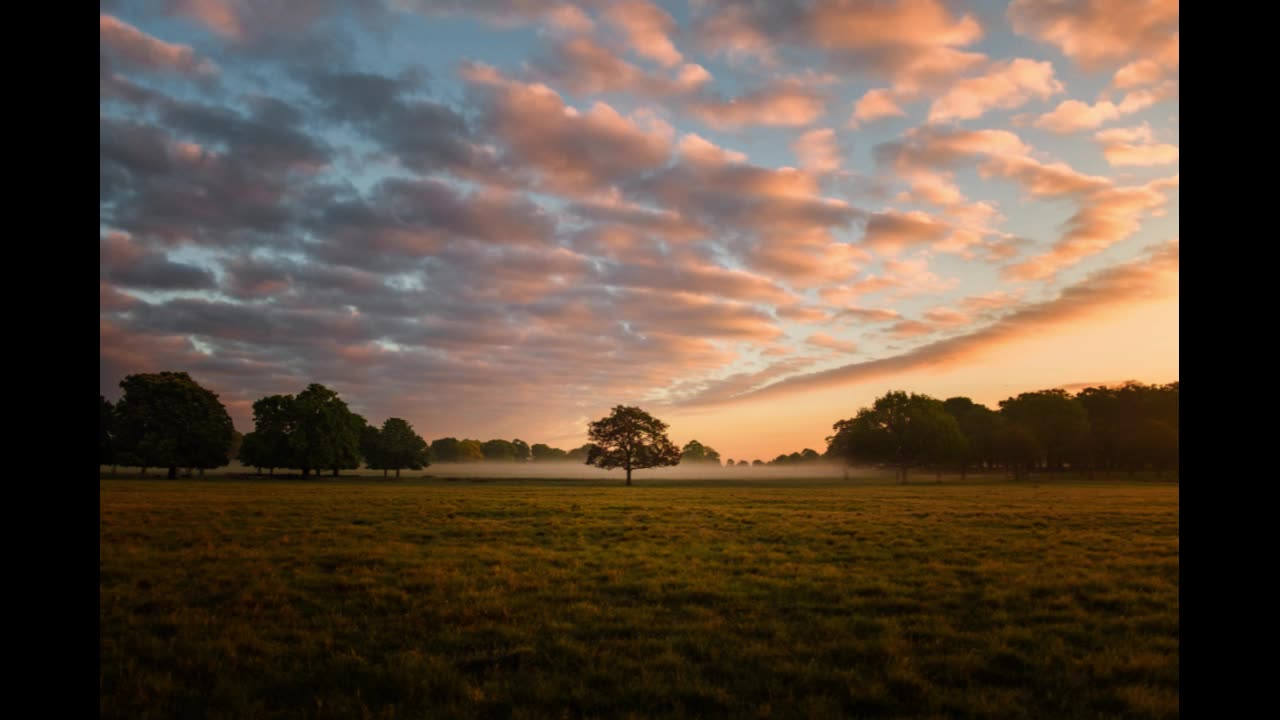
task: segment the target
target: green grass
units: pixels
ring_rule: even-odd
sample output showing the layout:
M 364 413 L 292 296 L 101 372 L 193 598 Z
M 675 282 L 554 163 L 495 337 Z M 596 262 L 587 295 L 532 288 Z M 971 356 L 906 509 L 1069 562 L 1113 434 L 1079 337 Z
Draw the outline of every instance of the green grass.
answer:
M 1154 482 L 983 482 L 906 485 L 817 481 L 757 483 L 644 483 L 629 489 L 618 481 L 292 482 L 105 480 L 100 481 L 100 711 L 104 718 L 402 718 L 753 717 L 786 718 L 933 717 L 939 718 L 1178 717 L 1178 486 Z

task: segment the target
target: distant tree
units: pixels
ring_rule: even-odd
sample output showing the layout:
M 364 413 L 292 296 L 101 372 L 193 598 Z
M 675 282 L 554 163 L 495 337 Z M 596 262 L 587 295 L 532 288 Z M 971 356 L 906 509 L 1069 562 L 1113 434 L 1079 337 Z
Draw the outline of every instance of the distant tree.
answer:
M 452 437 L 438 438 L 430 443 L 430 454 L 434 461 L 440 463 L 462 462 L 462 453 L 459 439 Z
M 124 393 L 116 407 L 117 447 L 135 457 L 141 466 L 168 467 L 168 478 L 176 478 L 178 467 L 212 468 L 225 464 L 234 428 L 230 417 L 216 394 L 200 386 L 186 372 L 162 372 L 127 376 L 120 384 Z
M 465 439 L 459 442 L 460 462 L 480 462 L 485 459 L 481 442 L 474 439 Z
M 331 468 L 333 476 L 338 476 L 340 470 L 353 470 L 359 468 L 363 459 L 361 451 L 361 441 L 363 437 L 365 428 L 370 426 L 363 416 L 350 411 L 347 418 L 355 441 L 346 443 L 340 446 L 340 451 L 336 454 Z
M 1010 422 L 1031 432 L 1044 451 L 1046 465 L 1053 470 L 1061 470 L 1068 462 L 1077 469 L 1087 463 L 1091 438 L 1089 418 L 1084 406 L 1076 399 L 1060 388 L 1020 394 L 1016 397 L 1000 401 L 1001 412 Z
M 313 382 L 304 391 L 294 398 L 293 408 L 297 425 L 289 436 L 289 445 L 293 459 L 293 465 L 300 468 L 305 479 L 312 469 L 318 470 L 346 466 L 351 457 L 359 457 L 360 430 L 345 402 L 341 400 L 336 392 Z
M 233 428 L 231 442 L 227 451 L 225 464 L 230 464 L 232 461 L 237 459 L 245 436 L 241 433 Z
M 738 465 L 739 466 L 741 467 L 746 466 L 750 466 L 750 461 L 744 460 L 739 460 Z
M 941 463 L 955 454 L 964 441 L 957 423 L 946 411 L 941 402 L 928 396 L 891 391 L 876 400 L 871 408 L 861 408 L 854 418 L 839 421 L 832 426 L 836 433 L 828 438 L 828 455 L 842 459 L 849 465 L 864 463 L 885 463 L 897 468 L 901 482 L 906 483 L 908 470 L 915 465 Z
M 968 397 L 952 397 L 943 402 L 943 406 L 950 415 L 955 418 L 966 441 L 963 451 L 957 459 L 963 477 L 971 466 L 994 467 L 999 459 L 1002 438 L 1007 431 L 1005 418 L 983 405 L 975 403 Z
M 590 450 L 585 463 L 604 469 L 624 468 L 626 472 L 626 485 L 631 486 L 631 475 L 633 470 L 678 465 L 680 461 L 680 450 L 668 438 L 666 432 L 668 425 L 639 408 L 619 405 L 614 407 L 610 415 L 588 425 L 588 436 L 594 446 Z
M 692 440 L 681 450 L 681 463 L 714 463 L 719 465 L 720 459 L 719 453 L 712 448 L 703 445 L 696 440 Z
M 517 438 L 511 441 L 513 449 L 513 459 L 517 462 L 523 463 L 531 461 L 532 457 L 532 452 L 529 444 Z
M 757 459 L 752 462 L 753 467 L 754 466 L 764 466 L 765 464 L 762 460 L 758 459 Z
M 816 451 L 810 448 L 805 448 L 800 453 L 800 459 L 806 463 L 820 460 L 822 456 Z
M 534 444 L 531 448 L 531 454 L 533 462 L 544 462 L 563 461 L 568 459 L 568 453 L 562 449 L 551 447 L 545 444 Z M 582 458 L 585 461 L 585 451 Z
M 1013 474 L 1015 480 L 1023 479 L 1033 469 L 1043 462 L 1045 455 L 1043 448 L 1034 434 L 1026 428 L 1018 425 L 1007 424 L 1000 442 L 1001 449 L 1000 453 L 1007 470 Z
M 499 439 L 494 439 L 484 442 L 481 447 L 484 461 L 513 462 L 516 458 L 516 449 L 512 442 Z
M 113 442 L 114 406 L 100 394 L 100 430 L 99 453 L 100 466 L 115 464 L 115 450 Z
M 379 458 L 385 468 L 395 469 L 398 480 L 402 468 L 419 470 L 429 465 L 427 442 L 416 433 L 408 422 L 399 418 L 389 418 L 384 423 L 379 433 Z
M 589 456 L 592 450 L 595 446 L 591 443 L 588 443 L 567 452 L 566 459 L 573 462 L 585 462 Z
M 725 464 L 726 467 L 734 467 L 736 462 L 732 459 L 728 459 Z
M 380 430 L 377 426 L 367 424 L 361 429 L 360 444 L 360 452 L 368 469 L 374 470 L 382 469 L 386 478 L 388 467 L 383 458 Z
M 238 457 L 242 463 L 259 469 L 265 467 L 273 474 L 275 468 L 296 467 L 290 438 L 297 426 L 293 395 L 273 395 L 261 398 L 253 403 L 254 430 L 245 435 Z

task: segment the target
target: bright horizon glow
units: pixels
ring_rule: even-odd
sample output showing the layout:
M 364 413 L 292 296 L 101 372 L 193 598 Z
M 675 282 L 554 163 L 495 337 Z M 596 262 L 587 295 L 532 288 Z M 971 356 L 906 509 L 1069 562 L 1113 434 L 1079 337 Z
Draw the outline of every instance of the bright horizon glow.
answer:
M 764 460 L 808 447 L 821 452 L 833 424 L 892 388 L 995 405 L 1020 391 L 1178 379 L 1178 3 L 1103 3 L 820 0 L 798 5 L 585 0 L 378 2 L 295 10 L 218 0 L 163 5 L 121 0 L 103 3 L 100 18 L 100 390 L 113 401 L 125 374 L 181 370 L 220 395 L 241 432 L 250 431 L 253 400 L 322 382 L 373 423 L 402 416 L 424 437 L 516 438 L 570 449 L 586 442 L 586 425 L 618 405 L 638 405 L 665 422 L 680 446 L 695 438 L 727 458 Z

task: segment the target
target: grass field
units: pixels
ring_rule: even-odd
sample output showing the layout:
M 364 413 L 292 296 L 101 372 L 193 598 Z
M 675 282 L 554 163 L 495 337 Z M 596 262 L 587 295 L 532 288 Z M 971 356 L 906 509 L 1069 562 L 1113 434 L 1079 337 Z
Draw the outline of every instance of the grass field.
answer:
M 871 481 L 647 482 L 640 473 L 633 488 L 617 480 L 413 481 L 403 482 L 100 481 L 100 711 L 104 718 L 579 718 L 856 718 L 860 717 L 1025 718 L 1178 717 L 1178 490 L 1176 484 L 1047 480 L 898 485 Z

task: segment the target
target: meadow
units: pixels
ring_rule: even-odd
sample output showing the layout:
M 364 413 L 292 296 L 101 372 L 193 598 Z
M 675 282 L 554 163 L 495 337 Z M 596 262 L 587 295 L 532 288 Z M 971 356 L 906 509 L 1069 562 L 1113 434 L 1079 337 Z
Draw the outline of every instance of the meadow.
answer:
M 407 480 L 100 480 L 100 710 L 103 718 L 1078 718 L 1179 716 L 1178 489 L 1174 482 L 1037 478 L 1021 482 L 982 477 L 936 484 L 926 475 L 905 486 L 882 478 L 648 479 L 638 472 L 634 488 L 603 472 L 598 479 L 415 478 Z

